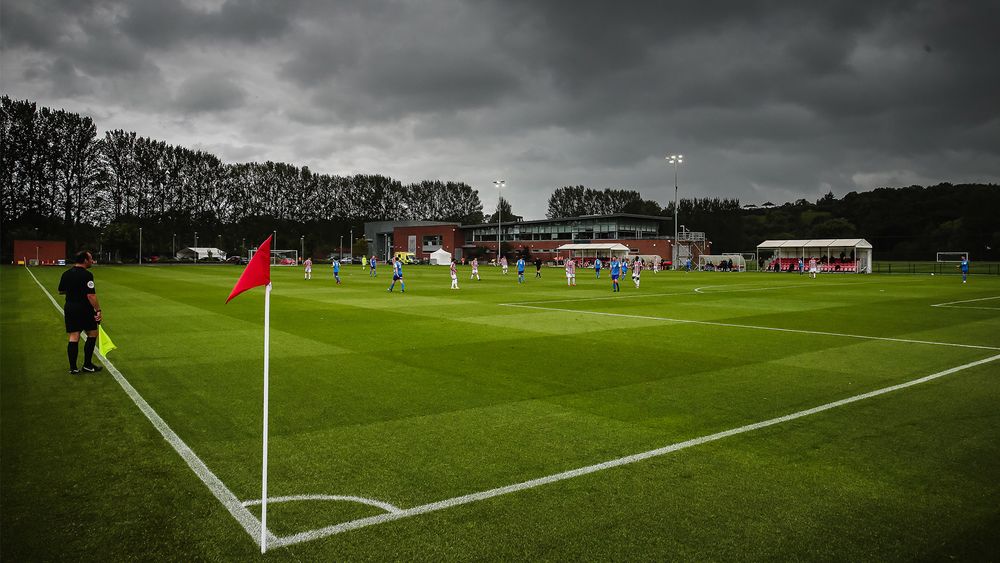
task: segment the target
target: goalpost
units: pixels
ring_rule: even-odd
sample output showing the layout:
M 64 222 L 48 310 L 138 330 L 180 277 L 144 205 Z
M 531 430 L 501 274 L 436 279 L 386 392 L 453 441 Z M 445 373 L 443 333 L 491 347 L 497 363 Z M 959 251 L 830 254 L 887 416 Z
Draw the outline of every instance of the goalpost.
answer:
M 944 251 L 936 253 L 936 262 L 941 263 L 956 263 L 961 262 L 963 258 L 972 260 L 968 252 Z
M 294 266 L 298 265 L 298 250 L 276 250 L 272 249 L 270 262 L 272 266 Z M 248 258 L 252 259 L 253 255 L 256 253 L 257 249 L 250 249 Z
M 701 271 L 725 271 L 742 272 L 746 271 L 746 263 L 743 254 L 729 253 L 731 254 L 703 254 L 698 257 L 698 269 Z M 729 269 L 728 263 L 732 261 L 732 267 Z

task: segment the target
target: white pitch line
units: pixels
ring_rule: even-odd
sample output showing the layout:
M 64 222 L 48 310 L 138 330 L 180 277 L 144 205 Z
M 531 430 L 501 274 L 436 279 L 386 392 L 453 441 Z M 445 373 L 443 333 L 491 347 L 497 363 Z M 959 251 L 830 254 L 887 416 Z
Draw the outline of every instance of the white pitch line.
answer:
M 95 351 L 105 367 L 140 410 L 208 488 L 244 529 L 255 543 L 259 545 L 260 529 L 261 523 L 167 424 L 132 386 L 115 366 L 99 351 Z M 59 312 L 63 314 L 63 309 L 29 269 L 24 267 Z M 278 538 L 268 530 L 268 544 L 272 545 Z
M 314 540 L 348 531 L 471 503 L 548 484 L 634 463 L 724 438 L 783 423 L 920 384 L 967 369 L 1000 359 L 1000 353 L 993 356 L 951 368 L 906 382 L 857 395 L 786 415 L 696 438 L 655 449 L 515 484 L 443 500 L 406 509 L 399 512 L 358 519 L 331 526 L 279 538 L 277 545 L 286 546 Z
M 669 296 L 691 295 L 693 291 L 680 291 L 682 292 L 658 293 L 633 293 L 594 297 L 569 298 L 565 299 L 524 301 L 509 303 L 502 303 L 498 305 L 520 305 L 592 301 L 605 300 L 628 299 Z M 723 293 L 757 291 L 764 291 L 822 286 L 844 286 L 844 284 L 836 283 L 812 283 L 804 282 L 792 285 L 761 287 L 712 291 L 700 291 L 714 287 L 732 287 L 730 286 L 706 286 L 694 288 L 694 292 L 702 295 Z M 878 282 L 872 281 L 868 282 L 857 282 L 850 285 L 854 286 Z
M 397 513 L 402 512 L 402 509 L 390 503 L 374 499 L 362 497 L 346 495 L 337 495 L 316 494 L 312 495 L 295 495 L 276 497 L 268 497 L 268 505 L 272 504 L 288 502 L 309 501 L 341 501 L 354 502 L 380 508 L 390 513 Z M 261 499 L 246 500 L 242 504 L 245 506 L 256 506 L 262 504 Z
M 989 297 L 956 301 L 930 305 L 933 307 L 949 308 L 972 309 L 995 310 L 1000 310 L 1000 308 L 994 307 L 959 306 L 954 306 L 957 304 L 975 302 L 983 301 L 987 300 L 1000 299 L 1000 296 L 992 296 L 994 297 Z
M 663 317 L 614 313 L 523 305 L 510 303 L 500 305 L 505 306 L 537 310 L 584 314 L 659 321 L 747 329 L 794 333 L 871 340 L 954 347 L 988 350 L 1000 350 L 1000 347 L 909 339 L 873 336 L 787 328 L 704 321 Z

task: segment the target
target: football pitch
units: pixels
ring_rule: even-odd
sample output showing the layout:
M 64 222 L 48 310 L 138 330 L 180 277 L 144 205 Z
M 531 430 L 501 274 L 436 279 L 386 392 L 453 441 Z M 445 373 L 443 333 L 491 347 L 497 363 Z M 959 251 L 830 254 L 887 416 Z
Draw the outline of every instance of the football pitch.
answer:
M 360 265 L 344 265 L 341 287 L 334 284 L 328 265 L 316 265 L 313 280 L 303 281 L 301 268 L 272 268 L 267 560 L 854 560 L 997 559 L 1000 551 L 1000 276 L 946 276 L 828 275 L 643 272 L 639 290 L 628 279 L 612 294 L 607 273 L 578 270 L 576 287 L 568 287 L 561 268 L 529 269 L 524 284 L 492 267 L 480 267 L 480 282 L 459 267 L 460 290 L 451 290 L 447 267 L 406 267 L 406 293 L 388 292 L 388 267 L 373 278 Z M 1 560 L 95 559 L 248 560 L 259 555 L 262 427 L 263 288 L 254 289 L 225 304 L 241 266 L 95 266 L 93 270 L 113 350 L 108 371 L 75 377 L 67 373 L 58 268 L 2 267 Z

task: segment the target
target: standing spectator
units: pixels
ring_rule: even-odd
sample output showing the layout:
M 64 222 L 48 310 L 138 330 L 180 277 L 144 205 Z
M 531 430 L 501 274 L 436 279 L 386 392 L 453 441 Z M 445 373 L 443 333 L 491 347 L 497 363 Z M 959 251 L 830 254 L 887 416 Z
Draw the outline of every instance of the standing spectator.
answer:
M 94 373 L 101 371 L 102 367 L 93 364 L 93 354 L 99 335 L 98 326 L 102 319 L 102 313 L 96 294 L 94 276 L 88 271 L 95 262 L 89 251 L 81 251 L 74 258 L 74 265 L 62 274 L 57 292 L 66 296 L 64 311 L 65 328 L 68 338 L 67 352 L 70 374 L 80 374 L 77 363 L 81 332 L 86 332 L 87 338 L 84 348 L 83 372 Z

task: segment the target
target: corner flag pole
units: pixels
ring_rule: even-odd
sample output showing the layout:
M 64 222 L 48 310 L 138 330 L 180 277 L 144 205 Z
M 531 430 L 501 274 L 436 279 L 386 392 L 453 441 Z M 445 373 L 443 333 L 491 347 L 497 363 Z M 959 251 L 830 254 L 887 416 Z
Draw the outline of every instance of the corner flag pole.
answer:
M 267 472 L 268 450 L 268 407 L 269 385 L 269 321 L 270 297 L 272 286 L 270 282 L 266 284 L 265 299 L 264 328 L 264 374 L 263 397 L 263 444 L 262 467 L 262 491 L 261 534 L 260 539 L 261 555 L 266 552 L 267 526 Z
M 255 287 L 265 285 L 264 336 L 264 375 L 263 398 L 263 444 L 262 467 L 261 525 L 260 546 L 262 555 L 266 552 L 267 530 L 266 520 L 267 498 L 268 419 L 269 361 L 269 334 L 270 296 L 272 289 L 270 277 L 270 264 L 272 236 L 269 236 L 258 248 L 237 281 L 225 303 L 227 303 L 240 294 Z

